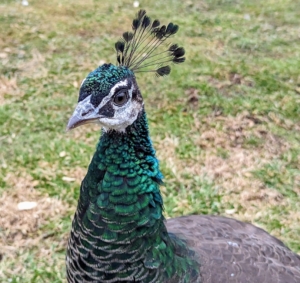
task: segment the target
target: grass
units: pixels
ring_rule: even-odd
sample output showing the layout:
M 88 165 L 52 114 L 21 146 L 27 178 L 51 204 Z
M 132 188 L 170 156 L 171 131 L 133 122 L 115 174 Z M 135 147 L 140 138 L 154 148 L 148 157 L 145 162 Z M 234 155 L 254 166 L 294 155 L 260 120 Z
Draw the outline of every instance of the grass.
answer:
M 150 15 L 165 21 L 171 20 L 181 25 L 176 41 L 185 46 L 188 62 L 173 69 L 170 78 L 160 79 L 147 75 L 138 76 L 138 80 L 145 99 L 151 133 L 165 178 L 165 185 L 162 189 L 167 217 L 196 213 L 225 215 L 254 223 L 282 240 L 295 252 L 300 253 L 300 215 L 299 211 L 300 177 L 300 76 L 299 28 L 300 8 L 298 1 L 286 0 L 249 1 L 223 0 L 189 1 L 145 1 L 140 8 L 145 8 Z M 30 1 L 28 6 L 22 6 L 21 1 L 1 1 L 0 8 L 0 188 L 1 209 L 0 232 L 0 279 L 4 282 L 65 282 L 64 260 L 66 243 L 79 192 L 79 187 L 99 137 L 99 129 L 95 126 L 87 126 L 65 134 L 65 127 L 76 103 L 78 90 L 82 79 L 102 62 L 115 62 L 113 44 L 130 25 L 137 8 L 133 8 L 133 1 L 76 1 L 76 5 L 65 1 Z M 21 213 L 16 207 L 20 201 L 35 201 L 38 207 Z

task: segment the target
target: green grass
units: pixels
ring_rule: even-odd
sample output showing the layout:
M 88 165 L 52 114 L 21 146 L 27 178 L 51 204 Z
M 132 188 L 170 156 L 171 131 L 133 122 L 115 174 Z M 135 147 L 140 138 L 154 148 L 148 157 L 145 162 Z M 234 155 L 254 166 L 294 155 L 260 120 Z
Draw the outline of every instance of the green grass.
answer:
M 300 178 L 300 81 L 299 72 L 300 60 L 299 43 L 300 5 L 298 1 L 287 0 L 275 1 L 226 0 L 182 1 L 144 1 L 142 6 L 152 18 L 157 17 L 163 22 L 172 21 L 181 25 L 175 41 L 185 46 L 187 57 L 186 64 L 175 66 L 167 79 L 142 74 L 137 78 L 144 97 L 152 136 L 165 178 L 163 190 L 166 217 L 195 213 L 228 215 L 259 225 L 283 241 L 296 252 L 300 253 L 300 216 L 299 212 Z M 75 106 L 81 80 L 102 62 L 115 62 L 114 43 L 131 24 L 131 20 L 137 11 L 132 1 L 75 1 L 46 1 L 29 0 L 29 6 L 22 6 L 20 1 L 1 1 L 0 9 L 0 196 L 7 209 L 20 201 L 33 200 L 43 204 L 48 196 L 60 205 L 59 212 L 42 216 L 39 223 L 25 231 L 19 231 L 12 213 L 1 214 L 0 231 L 0 282 L 64 282 L 64 250 L 78 196 L 80 182 L 85 173 L 100 133 L 99 128 L 89 126 L 65 133 L 66 124 Z M 15 211 L 19 222 L 22 217 Z

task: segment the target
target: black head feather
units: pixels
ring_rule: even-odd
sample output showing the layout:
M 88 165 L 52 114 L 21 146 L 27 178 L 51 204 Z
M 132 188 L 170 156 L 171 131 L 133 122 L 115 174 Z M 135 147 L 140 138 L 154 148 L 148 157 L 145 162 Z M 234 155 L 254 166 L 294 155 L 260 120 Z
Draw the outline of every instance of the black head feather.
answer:
M 132 28 L 134 31 L 138 29 L 140 25 L 140 20 L 138 19 L 134 19 L 132 24 Z
M 146 29 L 151 23 L 151 19 L 147 16 L 145 16 L 142 21 L 142 28 Z
M 173 52 L 174 57 L 178 58 L 183 56 L 185 53 L 185 52 L 184 48 L 180 47 L 181 48 L 178 48 L 175 50 Z
M 164 66 L 162 67 L 161 67 L 156 70 L 156 74 L 159 76 L 164 76 L 169 75 L 171 70 L 170 66 Z
M 124 32 L 123 34 L 123 38 L 127 43 L 133 39 L 133 33 L 131 32 Z
M 169 32 L 167 32 L 171 35 L 173 35 L 177 33 L 179 29 L 179 26 L 178 25 L 174 25 L 169 28 Z
M 119 41 L 115 43 L 115 48 L 117 52 L 123 53 L 125 45 L 125 43 L 121 41 Z
M 173 58 L 172 62 L 177 63 L 175 64 L 183 63 L 185 61 L 185 57 L 181 57 L 183 58 Z
M 160 21 L 158 20 L 154 20 L 152 24 L 152 28 L 155 28 L 159 26 L 160 25 Z
M 162 48 L 170 37 L 177 33 L 179 26 L 171 22 L 167 25 L 161 25 L 159 20 L 151 21 L 150 17 L 147 16 L 145 10 L 140 10 L 132 23 L 132 32 L 124 32 L 122 39 L 115 44 L 115 48 L 117 52 L 117 61 L 119 65 L 125 66 L 135 72 L 153 72 L 160 76 L 164 76 L 169 74 L 171 70 L 169 63 L 176 63 L 176 64 L 184 62 L 185 58 L 182 57 L 185 53 L 184 49 L 176 44 L 174 44 L 164 49 Z
M 146 11 L 142 9 L 140 10 L 139 11 L 137 15 L 137 19 L 141 20 L 146 14 Z

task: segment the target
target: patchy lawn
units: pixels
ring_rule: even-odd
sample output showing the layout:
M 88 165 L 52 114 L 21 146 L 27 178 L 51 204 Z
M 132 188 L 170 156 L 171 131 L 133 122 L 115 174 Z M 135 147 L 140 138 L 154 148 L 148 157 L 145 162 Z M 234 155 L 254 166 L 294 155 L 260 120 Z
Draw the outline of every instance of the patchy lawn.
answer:
M 3 0 L 0 5 L 0 213 L 0 282 L 65 282 L 64 260 L 66 243 L 77 201 L 80 183 L 85 174 L 100 133 L 98 126 L 89 125 L 65 134 L 65 127 L 77 100 L 78 89 L 82 80 L 89 72 L 105 62 L 115 63 L 114 43 L 131 25 L 131 21 L 138 9 L 144 8 L 152 18 L 158 18 L 163 22 L 172 21 L 180 25 L 180 29 L 175 41 L 185 46 L 188 60 L 181 66 L 176 66 L 169 77 L 163 78 L 142 74 L 137 77 L 145 100 L 151 133 L 165 178 L 165 186 L 161 188 L 165 201 L 165 213 L 167 217 L 196 213 L 225 215 L 254 223 L 282 240 L 294 251 L 300 253 L 300 78 L 299 74 L 300 58 L 300 4 L 296 1 L 221 0 L 191 1 L 145 1 L 137 8 L 133 7 L 133 1 L 89 1 L 77 0 L 76 4 L 58 0 L 48 1 L 21 1 Z M 24 210 L 24 202 L 32 207 Z

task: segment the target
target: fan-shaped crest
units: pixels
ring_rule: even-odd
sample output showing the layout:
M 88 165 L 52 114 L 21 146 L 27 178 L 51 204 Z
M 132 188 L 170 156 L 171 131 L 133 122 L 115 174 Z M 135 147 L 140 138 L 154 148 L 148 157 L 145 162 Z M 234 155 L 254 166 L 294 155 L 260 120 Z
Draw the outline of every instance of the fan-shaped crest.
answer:
M 122 39 L 115 43 L 115 48 L 117 52 L 117 60 L 119 65 L 125 66 L 135 72 L 154 72 L 159 76 L 169 75 L 171 68 L 169 63 L 181 63 L 185 61 L 185 57 L 183 57 L 185 53 L 184 48 L 180 47 L 176 44 L 165 46 L 166 41 L 179 30 L 179 26 L 172 23 L 166 25 L 161 25 L 159 20 L 152 21 L 146 14 L 146 10 L 140 10 L 132 23 L 132 31 L 123 33 Z

